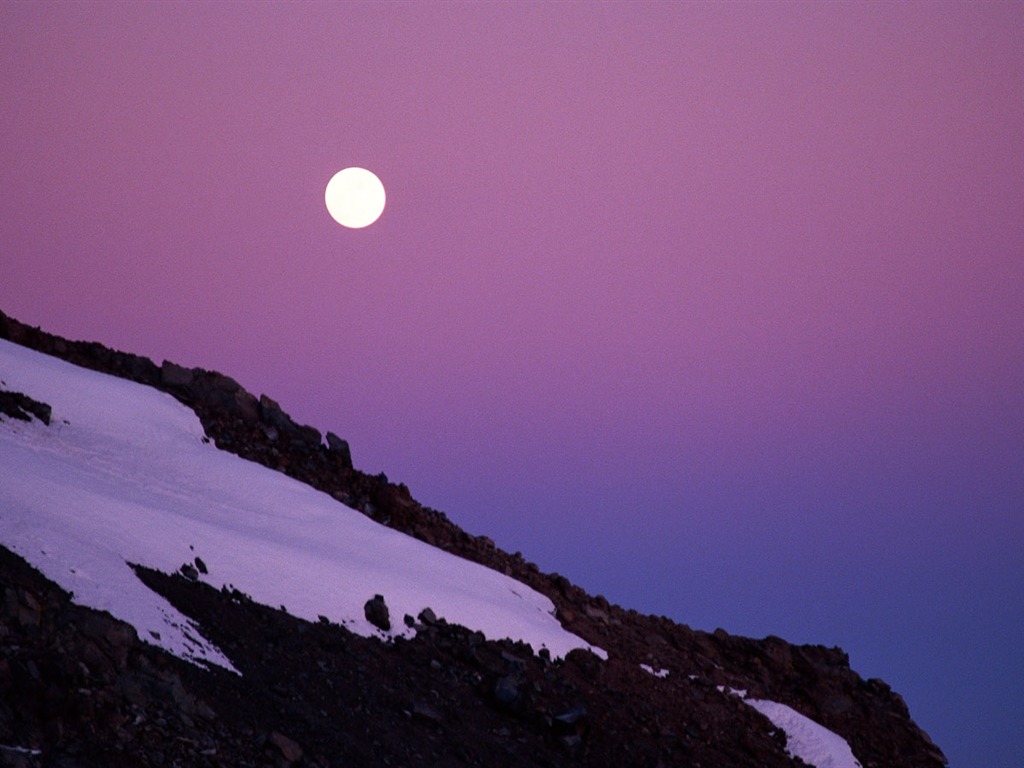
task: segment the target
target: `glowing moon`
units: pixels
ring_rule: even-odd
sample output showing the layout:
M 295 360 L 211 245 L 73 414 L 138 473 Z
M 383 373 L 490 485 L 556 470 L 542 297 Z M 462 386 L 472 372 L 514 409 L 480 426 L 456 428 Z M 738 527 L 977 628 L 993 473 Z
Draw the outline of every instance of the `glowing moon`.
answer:
M 375 222 L 380 216 L 385 206 L 385 191 L 383 185 L 377 176 L 368 170 L 357 167 L 348 167 L 333 175 L 326 188 L 325 195 L 326 206 L 331 216 L 340 224 L 349 228 L 363 228 Z

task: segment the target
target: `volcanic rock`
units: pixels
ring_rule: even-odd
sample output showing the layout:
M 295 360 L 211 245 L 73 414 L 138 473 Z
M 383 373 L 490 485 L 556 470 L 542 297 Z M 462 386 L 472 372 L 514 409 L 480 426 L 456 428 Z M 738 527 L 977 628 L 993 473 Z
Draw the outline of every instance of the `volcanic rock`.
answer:
M 23 393 L 8 391 L 0 389 L 0 415 L 6 415 L 22 421 L 31 421 L 32 417 L 38 418 L 44 424 L 48 426 L 51 420 L 52 410 L 50 405 L 37 401 Z
M 389 610 L 382 595 L 376 595 L 365 603 L 364 610 L 365 618 L 374 626 L 383 631 L 389 631 L 391 628 Z
M 288 763 L 293 763 L 301 759 L 303 754 L 301 747 L 294 741 L 288 737 L 276 731 L 272 731 L 267 738 L 268 743 L 274 746 Z
M 195 566 L 189 563 L 184 563 L 179 570 L 187 579 L 194 581 L 198 579 L 199 571 Z
M 353 467 L 349 443 L 332 432 L 328 431 L 325 437 L 328 449 L 338 460 L 342 467 L 352 469 Z

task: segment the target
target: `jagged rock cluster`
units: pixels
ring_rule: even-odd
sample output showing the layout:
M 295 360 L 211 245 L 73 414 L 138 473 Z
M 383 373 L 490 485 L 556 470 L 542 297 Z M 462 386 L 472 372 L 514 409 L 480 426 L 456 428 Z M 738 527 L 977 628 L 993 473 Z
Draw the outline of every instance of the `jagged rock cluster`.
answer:
M 355 470 L 346 441 L 296 423 L 266 395 L 256 398 L 227 376 L 110 350 L 98 344 L 60 339 L 0 314 L 0 338 L 164 390 L 192 408 L 217 446 L 313 485 L 381 523 L 518 579 L 551 598 L 564 627 L 608 651 L 607 662 L 580 650 L 557 662 L 510 642 L 493 642 L 424 611 L 419 617 L 388 617 L 385 596 L 367 595 L 367 617 L 417 623 L 417 637 L 390 643 L 360 637 L 325 621 L 312 624 L 204 584 L 197 563 L 175 576 L 139 569 L 140 578 L 193 618 L 244 674 L 197 668 L 138 641 L 132 629 L 103 614 L 71 604 L 67 595 L 7 551 L 0 551 L 4 590 L 0 625 L 0 766 L 300 765 L 509 766 L 792 766 L 782 735 L 754 709 L 719 688 L 734 688 L 788 705 L 846 738 L 864 768 L 939 768 L 947 763 L 941 752 L 913 722 L 902 699 L 882 681 L 860 679 L 841 650 L 703 632 L 615 605 L 496 547 L 488 538 L 467 535 L 441 513 L 416 503 L 405 486 Z M 640 666 L 669 673 L 657 678 Z
M 41 403 L 22 393 L 0 389 L 0 414 L 24 421 L 29 421 L 33 418 L 37 418 L 48 426 L 51 418 L 51 409 L 49 405 Z M 4 386 L 0 379 L 0 387 Z

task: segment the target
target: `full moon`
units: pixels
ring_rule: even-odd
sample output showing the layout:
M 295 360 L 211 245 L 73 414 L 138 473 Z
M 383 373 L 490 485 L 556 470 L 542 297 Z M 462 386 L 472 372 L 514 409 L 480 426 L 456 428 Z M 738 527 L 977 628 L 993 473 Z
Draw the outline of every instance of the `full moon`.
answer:
M 385 206 L 385 193 L 384 186 L 376 175 L 370 171 L 359 167 L 349 167 L 338 172 L 330 179 L 325 192 L 325 200 L 328 211 L 334 220 L 347 228 L 363 228 L 375 222 L 380 216 Z

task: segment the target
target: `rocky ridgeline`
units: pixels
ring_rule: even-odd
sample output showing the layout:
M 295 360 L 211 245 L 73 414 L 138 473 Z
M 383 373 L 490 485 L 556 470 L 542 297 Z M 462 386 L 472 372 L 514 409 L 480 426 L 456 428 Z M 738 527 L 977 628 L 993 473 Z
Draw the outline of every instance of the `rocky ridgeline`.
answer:
M 575 765 L 792 766 L 781 735 L 756 711 L 719 689 L 725 687 L 787 704 L 846 738 L 864 768 L 939 768 L 947 763 L 941 752 L 913 722 L 901 697 L 880 680 L 861 680 L 841 649 L 792 645 L 778 638 L 753 639 L 696 631 L 667 619 L 626 610 L 495 546 L 489 538 L 467 535 L 443 514 L 416 503 L 405 486 L 355 469 L 345 440 L 296 423 L 269 396 L 254 397 L 228 376 L 111 350 L 96 343 L 67 341 L 0 314 L 0 338 L 168 392 L 197 413 L 209 438 L 219 447 L 310 484 L 381 523 L 523 581 L 552 599 L 563 626 L 610 653 L 607 662 L 579 650 L 557 663 L 509 643 L 496 643 L 430 615 L 404 618 L 421 629 L 414 640 L 383 644 L 326 623 L 310 624 L 205 585 L 193 567 L 187 577 L 139 571 L 142 578 L 195 619 L 243 673 L 242 677 L 187 665 L 135 639 L 133 631 L 108 616 L 69 604 L 67 596 L 8 553 L 0 561 L 7 587 L 0 631 L 0 743 L 66 756 L 66 763 L 0 747 L 0 765 Z M 669 670 L 662 680 L 640 669 Z M 40 703 L 26 711 L 17 702 L 23 699 Z

